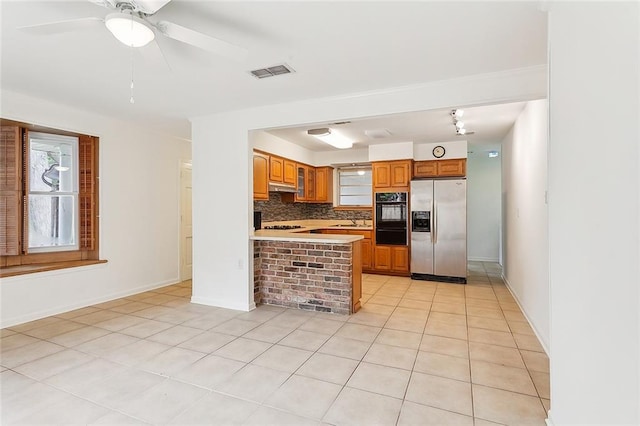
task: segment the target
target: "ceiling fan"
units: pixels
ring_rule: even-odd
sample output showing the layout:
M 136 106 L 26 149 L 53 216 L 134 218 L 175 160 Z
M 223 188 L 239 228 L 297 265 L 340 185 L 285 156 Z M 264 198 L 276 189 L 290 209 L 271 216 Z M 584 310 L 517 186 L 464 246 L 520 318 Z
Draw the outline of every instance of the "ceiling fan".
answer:
M 42 34 L 53 34 L 82 28 L 99 22 L 104 23 L 111 33 L 122 43 L 131 47 L 142 47 L 154 40 L 156 34 L 161 34 L 166 37 L 191 45 L 209 52 L 239 61 L 245 59 L 248 53 L 246 49 L 177 24 L 169 21 L 161 20 L 153 22 L 149 19 L 171 0 L 87 0 L 92 3 L 114 11 L 103 18 L 91 17 L 53 22 L 21 27 L 19 28 Z

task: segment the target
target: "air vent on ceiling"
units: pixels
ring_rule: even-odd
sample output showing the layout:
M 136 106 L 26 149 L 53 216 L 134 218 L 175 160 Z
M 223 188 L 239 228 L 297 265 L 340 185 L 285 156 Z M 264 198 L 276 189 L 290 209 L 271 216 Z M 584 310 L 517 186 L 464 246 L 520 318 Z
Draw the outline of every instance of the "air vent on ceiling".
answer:
M 340 125 L 349 124 L 352 122 L 350 121 L 341 121 L 332 123 L 334 125 Z
M 392 135 L 390 131 L 389 133 L 389 130 L 382 128 L 384 129 L 377 129 L 365 130 L 364 132 L 367 137 L 374 139 L 382 139 Z
M 280 65 L 276 65 L 274 66 L 250 71 L 251 74 L 257 78 L 261 79 L 263 78 L 272 77 L 278 75 L 287 74 L 295 71 L 286 64 L 282 64 Z

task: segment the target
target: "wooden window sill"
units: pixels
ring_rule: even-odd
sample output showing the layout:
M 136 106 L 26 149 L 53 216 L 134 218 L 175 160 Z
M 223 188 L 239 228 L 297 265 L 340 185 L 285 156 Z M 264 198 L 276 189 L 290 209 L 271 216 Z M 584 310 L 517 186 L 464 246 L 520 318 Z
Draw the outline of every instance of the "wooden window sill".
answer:
M 0 278 L 5 278 L 15 276 L 48 271 L 91 265 L 104 263 L 108 260 L 78 260 L 76 261 L 69 261 L 50 263 L 32 264 L 2 267 L 0 270 Z

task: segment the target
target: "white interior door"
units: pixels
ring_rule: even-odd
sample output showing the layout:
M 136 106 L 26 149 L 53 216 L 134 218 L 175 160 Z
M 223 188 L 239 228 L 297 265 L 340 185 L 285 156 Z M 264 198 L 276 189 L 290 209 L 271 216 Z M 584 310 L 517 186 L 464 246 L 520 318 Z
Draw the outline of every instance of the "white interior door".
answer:
M 192 167 L 191 163 L 181 163 L 181 263 L 180 268 L 181 280 L 188 280 L 192 278 Z

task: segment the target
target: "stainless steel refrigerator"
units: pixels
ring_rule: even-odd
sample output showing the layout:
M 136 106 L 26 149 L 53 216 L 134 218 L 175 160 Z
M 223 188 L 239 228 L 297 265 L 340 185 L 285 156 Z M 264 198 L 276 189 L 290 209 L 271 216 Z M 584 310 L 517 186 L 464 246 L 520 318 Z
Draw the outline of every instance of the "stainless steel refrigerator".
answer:
M 412 279 L 419 279 L 462 283 L 466 283 L 467 263 L 466 234 L 466 180 L 462 179 L 411 180 L 410 197 L 411 262 L 410 269 Z

